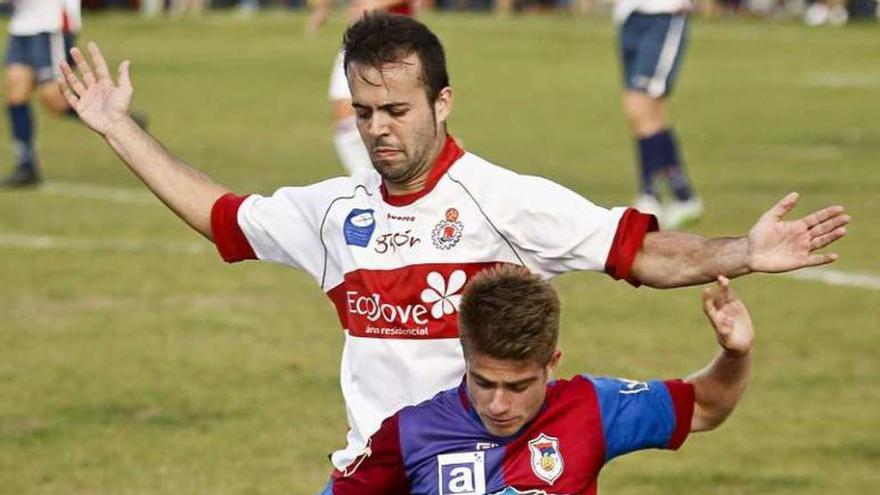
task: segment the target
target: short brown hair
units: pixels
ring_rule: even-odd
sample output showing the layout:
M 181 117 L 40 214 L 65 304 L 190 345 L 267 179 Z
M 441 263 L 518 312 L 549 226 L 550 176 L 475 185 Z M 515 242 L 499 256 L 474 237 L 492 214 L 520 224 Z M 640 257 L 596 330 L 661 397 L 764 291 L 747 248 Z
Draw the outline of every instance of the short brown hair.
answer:
M 373 11 L 366 14 L 348 27 L 343 37 L 344 67 L 347 75 L 352 62 L 364 64 L 380 70 L 384 64 L 398 63 L 415 52 L 421 63 L 421 79 L 425 86 L 429 103 L 436 101 L 441 91 L 450 84 L 446 66 L 445 52 L 437 36 L 423 24 L 407 16 L 377 11 Z
M 558 297 L 552 285 L 522 266 L 503 264 L 483 271 L 476 275 L 465 288 L 459 310 L 460 339 L 466 355 L 472 351 L 495 359 L 525 361 L 533 361 L 543 365 L 549 363 L 557 344 L 559 323 L 560 305 Z

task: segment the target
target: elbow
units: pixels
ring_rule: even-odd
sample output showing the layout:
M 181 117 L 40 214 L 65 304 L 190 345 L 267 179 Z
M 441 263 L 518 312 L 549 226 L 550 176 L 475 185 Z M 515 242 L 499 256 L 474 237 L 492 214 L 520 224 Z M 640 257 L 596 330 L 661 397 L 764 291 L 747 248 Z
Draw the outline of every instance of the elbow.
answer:
M 691 432 L 705 432 L 714 430 L 721 426 L 725 422 L 731 411 L 723 413 L 703 411 L 699 412 L 696 409 L 691 424 Z

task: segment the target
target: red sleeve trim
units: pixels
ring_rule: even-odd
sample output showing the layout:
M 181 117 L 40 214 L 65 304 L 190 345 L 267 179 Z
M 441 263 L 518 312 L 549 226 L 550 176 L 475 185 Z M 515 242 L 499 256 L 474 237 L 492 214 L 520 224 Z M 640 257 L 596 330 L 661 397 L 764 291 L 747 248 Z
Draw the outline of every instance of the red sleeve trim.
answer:
M 371 438 L 367 445 L 366 452 L 359 457 L 342 472 L 336 471 L 333 476 L 332 491 L 334 495 L 404 495 L 410 493 L 410 488 L 403 461 L 398 422 L 399 415 L 395 414 L 385 420 L 380 428 Z
M 239 226 L 237 216 L 239 208 L 247 196 L 238 196 L 232 193 L 227 193 L 214 203 L 211 213 L 211 224 L 213 240 L 223 260 L 230 263 L 257 258 L 250 244 Z
M 666 447 L 667 449 L 676 450 L 681 446 L 691 431 L 691 426 L 694 409 L 695 399 L 694 388 L 692 384 L 679 380 L 673 380 L 664 382 L 670 394 L 675 411 L 676 421 L 676 427 Z
M 641 285 L 638 281 L 630 278 L 630 272 L 634 259 L 642 244 L 647 233 L 659 230 L 659 226 L 655 216 L 642 213 L 635 209 L 629 207 L 623 214 L 619 222 L 605 265 L 605 272 L 615 279 L 625 279 L 634 286 Z

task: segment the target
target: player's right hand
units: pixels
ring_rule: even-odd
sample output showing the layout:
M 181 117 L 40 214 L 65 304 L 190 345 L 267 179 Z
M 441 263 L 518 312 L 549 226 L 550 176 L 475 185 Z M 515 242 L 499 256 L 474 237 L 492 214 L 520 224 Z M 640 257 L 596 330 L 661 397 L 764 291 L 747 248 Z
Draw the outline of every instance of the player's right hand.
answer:
M 718 342 L 727 353 L 738 356 L 748 354 L 751 350 L 754 340 L 754 331 L 752 322 L 746 306 L 736 295 L 730 287 L 730 280 L 723 276 L 719 276 L 716 288 L 706 288 L 703 295 L 704 311 L 714 328 Z
M 118 84 L 115 84 L 109 72 L 106 61 L 94 41 L 87 44 L 92 61 L 92 65 L 78 48 L 71 49 L 71 54 L 76 63 L 81 79 L 65 61 L 60 65 L 63 76 L 59 81 L 62 93 L 70 106 L 74 109 L 82 121 L 93 130 L 105 136 L 115 124 L 129 119 L 129 109 L 133 93 L 129 69 L 131 63 L 127 60 L 121 63 L 118 69 Z

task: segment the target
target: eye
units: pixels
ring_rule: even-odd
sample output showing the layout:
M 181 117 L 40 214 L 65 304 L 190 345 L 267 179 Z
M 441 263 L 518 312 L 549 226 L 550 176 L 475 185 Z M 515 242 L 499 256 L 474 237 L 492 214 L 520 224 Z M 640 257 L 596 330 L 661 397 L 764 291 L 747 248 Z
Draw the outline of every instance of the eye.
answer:
M 489 382 L 477 379 L 475 379 L 474 382 L 479 388 L 488 390 L 494 388 L 493 384 Z
M 358 108 L 355 110 L 356 116 L 359 119 L 367 119 L 371 116 L 371 112 L 369 109 L 363 108 Z
M 408 109 L 398 109 L 397 108 L 389 110 L 389 115 L 396 118 L 405 115 L 408 111 Z

